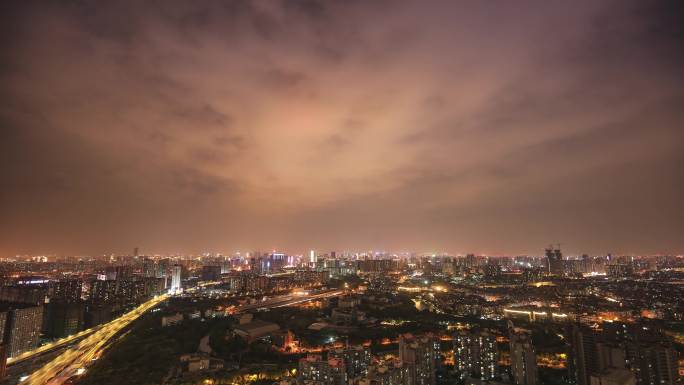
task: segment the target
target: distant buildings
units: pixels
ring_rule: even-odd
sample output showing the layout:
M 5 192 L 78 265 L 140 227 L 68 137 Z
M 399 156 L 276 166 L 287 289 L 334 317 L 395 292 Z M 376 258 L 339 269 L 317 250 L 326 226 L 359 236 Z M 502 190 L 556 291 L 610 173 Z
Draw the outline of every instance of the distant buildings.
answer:
M 548 247 L 550 248 L 545 249 L 545 255 L 548 261 L 549 270 L 549 274 L 557 276 L 564 276 L 564 263 L 562 254 L 560 248 Z
M 221 265 L 203 265 L 201 272 L 201 281 L 218 281 L 221 276 Z
M 290 272 L 273 275 L 260 275 L 256 274 L 252 271 L 235 271 L 223 276 L 222 279 L 227 285 L 230 291 L 234 293 L 270 293 L 289 290 L 294 288 L 311 287 L 321 285 L 327 281 L 327 274 L 323 272 L 304 270 L 298 270 Z
M 616 278 L 624 278 L 632 276 L 634 273 L 634 268 L 633 264 L 624 262 L 620 262 L 616 263 L 606 264 L 606 272 L 609 277 Z

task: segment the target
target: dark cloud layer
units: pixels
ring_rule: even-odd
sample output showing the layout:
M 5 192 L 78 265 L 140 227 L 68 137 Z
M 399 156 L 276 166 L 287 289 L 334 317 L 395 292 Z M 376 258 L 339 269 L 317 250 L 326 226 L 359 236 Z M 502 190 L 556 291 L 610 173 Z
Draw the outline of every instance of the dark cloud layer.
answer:
M 498 253 L 536 253 L 549 242 L 562 242 L 569 252 L 680 253 L 684 250 L 684 171 L 684 81 L 684 14 L 680 1 L 649 3 L 625 1 L 548 2 L 226 1 L 187 2 L 183 1 L 77 2 L 7 2 L 2 5 L 2 59 L 0 63 L 0 256 L 21 253 L 87 253 L 124 252 L 135 246 L 150 252 L 226 251 L 276 247 L 298 252 L 307 249 L 400 249 Z

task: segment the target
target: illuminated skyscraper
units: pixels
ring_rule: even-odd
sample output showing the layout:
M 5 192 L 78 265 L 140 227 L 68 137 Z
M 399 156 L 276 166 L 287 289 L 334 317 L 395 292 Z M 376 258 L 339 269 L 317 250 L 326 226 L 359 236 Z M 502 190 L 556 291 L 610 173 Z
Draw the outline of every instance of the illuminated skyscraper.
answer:
M 14 357 L 25 351 L 31 350 L 37 347 L 39 342 L 43 320 L 43 307 L 29 304 L 23 304 L 12 303 L 0 305 L 0 323 L 3 327 L 2 337 L 0 344 L 7 344 L 7 357 Z
M 511 322 L 509 324 L 510 354 L 511 366 L 511 370 L 514 382 L 518 385 L 536 385 L 538 381 L 537 372 L 536 354 L 531 339 L 530 331 L 514 328 Z
M 359 346 L 352 347 L 339 348 L 329 351 L 329 358 L 335 358 L 343 360 L 347 371 L 347 376 L 350 381 L 368 375 L 368 369 L 371 363 L 371 355 L 369 347 Z
M 460 371 L 463 378 L 471 376 L 487 380 L 495 378 L 497 374 L 498 351 L 497 347 L 496 338 L 493 334 L 485 330 L 486 331 L 462 331 L 456 334 L 454 338 L 454 352 L 456 364 L 456 368 Z
M 298 377 L 301 382 L 306 383 L 320 383 L 334 385 L 348 385 L 347 374 L 344 361 L 338 358 L 331 358 L 324 361 L 320 355 L 311 355 L 300 359 L 299 364 Z
M 402 363 L 407 366 L 409 375 L 407 385 L 434 385 L 436 381 L 436 362 L 439 352 L 435 345 L 436 340 L 432 335 L 428 335 L 420 337 L 416 337 L 410 334 L 400 335 L 399 342 L 399 357 Z
M 180 291 L 181 287 L 181 266 L 176 264 L 172 267 L 171 282 L 171 286 L 169 290 L 171 293 L 175 293 Z

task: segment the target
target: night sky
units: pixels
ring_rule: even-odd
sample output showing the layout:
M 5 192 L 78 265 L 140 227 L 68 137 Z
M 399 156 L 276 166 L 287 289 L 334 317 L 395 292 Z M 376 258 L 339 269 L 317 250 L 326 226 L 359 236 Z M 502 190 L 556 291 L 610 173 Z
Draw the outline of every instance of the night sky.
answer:
M 548 243 L 560 243 L 567 253 L 683 253 L 684 249 L 684 4 L 680 1 L 263 1 L 157 1 L 5 1 L 0 7 L 1 52 L 0 75 L 0 255 L 51 253 L 76 254 L 130 253 L 136 245 L 144 253 L 252 251 L 276 248 L 292 252 L 377 249 L 504 254 L 540 253 Z

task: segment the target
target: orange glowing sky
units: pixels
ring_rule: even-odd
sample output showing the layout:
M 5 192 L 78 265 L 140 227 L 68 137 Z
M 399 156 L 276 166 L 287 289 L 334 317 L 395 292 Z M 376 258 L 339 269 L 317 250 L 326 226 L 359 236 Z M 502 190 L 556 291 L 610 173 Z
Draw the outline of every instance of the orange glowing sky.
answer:
M 360 1 L 282 1 L 190 2 L 177 1 L 53 4 L 26 2 L 3 5 L 3 59 L 0 67 L 1 127 L 0 256 L 21 253 L 90 253 L 125 252 L 137 246 L 143 251 L 157 253 L 248 250 L 277 247 L 298 253 L 308 249 L 374 249 L 498 253 L 538 253 L 548 242 L 561 242 L 569 252 L 655 253 L 684 251 L 683 161 L 682 6 L 677 1 L 646 5 L 637 1 L 546 2 Z

